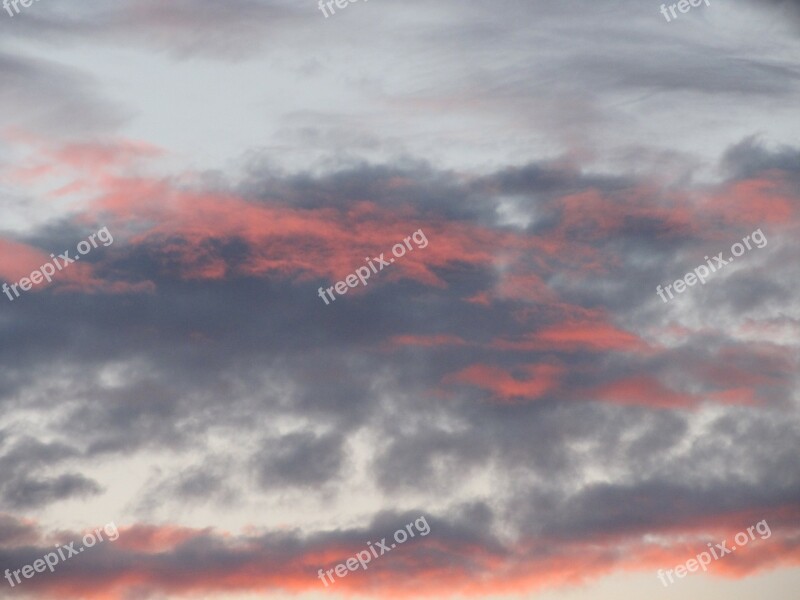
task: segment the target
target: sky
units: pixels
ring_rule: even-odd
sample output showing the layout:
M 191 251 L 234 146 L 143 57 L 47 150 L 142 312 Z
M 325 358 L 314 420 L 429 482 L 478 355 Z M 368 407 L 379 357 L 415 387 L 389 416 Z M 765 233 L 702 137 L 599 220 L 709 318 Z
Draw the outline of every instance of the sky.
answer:
M 437 598 L 580 600 L 670 599 L 795 600 L 800 583 L 800 112 L 800 2 L 784 0 L 704 0 L 696 7 L 645 0 L 404 0 L 364 0 L 327 7 L 310 0 L 39 0 L 0 12 L 0 597 L 42 600 Z

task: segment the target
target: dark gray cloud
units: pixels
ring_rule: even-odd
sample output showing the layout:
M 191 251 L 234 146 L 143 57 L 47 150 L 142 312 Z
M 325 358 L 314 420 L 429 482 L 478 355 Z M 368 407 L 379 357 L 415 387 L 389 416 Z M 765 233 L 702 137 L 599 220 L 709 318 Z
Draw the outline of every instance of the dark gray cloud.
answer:
M 23 522 L 12 516 L 7 514 L 2 514 L 0 517 L 0 546 L 8 546 L 28 544 L 37 541 L 38 537 L 38 532 L 37 528 L 34 524 Z
M 767 171 L 775 170 L 795 180 L 800 176 L 800 151 L 794 148 L 786 146 L 772 150 L 768 149 L 757 137 L 753 136 L 746 139 L 728 149 L 724 156 L 723 163 L 724 168 L 734 177 L 742 179 L 764 175 Z
M 95 481 L 77 473 L 66 473 L 53 478 L 41 479 L 21 476 L 3 483 L 3 501 L 9 508 L 30 510 L 30 509 L 73 498 L 83 498 L 101 493 L 102 489 Z
M 311 432 L 299 432 L 268 440 L 263 445 L 258 454 L 254 456 L 261 485 L 267 488 L 274 486 L 316 486 L 333 479 L 338 479 L 344 461 L 343 440 L 340 435 L 316 435 Z
M 161 477 L 144 495 L 204 503 L 203 490 L 216 502 L 225 503 L 253 468 L 265 491 L 279 486 L 304 487 L 337 482 L 350 464 L 345 443 L 366 427 L 382 440 L 370 467 L 379 486 L 387 492 L 448 488 L 490 466 L 550 481 L 553 507 L 573 496 L 571 485 L 583 476 L 588 456 L 578 447 L 591 447 L 596 464 L 615 464 L 633 473 L 640 464 L 655 476 L 611 485 L 609 508 L 624 495 L 682 485 L 701 464 L 700 478 L 724 469 L 717 491 L 727 493 L 726 479 L 745 463 L 749 472 L 777 473 L 784 466 L 774 459 L 793 434 L 787 428 L 778 439 L 765 433 L 786 418 L 777 413 L 764 414 L 762 427 L 747 434 L 775 441 L 774 452 L 751 453 L 748 462 L 711 461 L 705 445 L 695 444 L 679 463 L 662 458 L 685 443 L 688 417 L 633 407 L 594 404 L 592 389 L 645 372 L 672 384 L 677 392 L 706 398 L 721 390 L 725 374 L 701 369 L 724 358 L 746 378 L 767 377 L 753 388 L 775 406 L 785 406 L 793 390 L 792 364 L 741 346 L 720 331 L 718 339 L 705 335 L 651 356 L 566 352 L 555 347 L 521 354 L 489 347 L 491 340 L 516 335 L 522 323 L 533 330 L 557 324 L 564 314 L 558 305 L 538 307 L 521 320 L 519 310 L 532 308 L 525 298 L 510 298 L 482 306 L 465 300 L 500 283 L 496 273 L 482 265 L 456 263 L 437 272 L 448 284 L 438 291 L 408 280 L 378 282 L 368 292 L 326 308 L 315 294 L 320 281 L 241 277 L 223 281 L 179 281 L 157 242 L 124 247 L 95 262 L 98 274 L 121 273 L 133 281 L 154 281 L 156 294 L 86 295 L 45 291 L 0 308 L 8 316 L 6 338 L 19 341 L 0 347 L 8 375 L 3 402 L 9 409 L 22 406 L 19 394 L 43 364 L 59 364 L 65 373 L 81 373 L 66 380 L 59 399 L 38 395 L 27 401 L 43 409 L 56 403 L 68 407 L 53 427 L 61 438 L 81 439 L 81 448 L 25 442 L 5 452 L 4 473 L 15 473 L 16 456 L 41 464 L 86 456 L 120 456 L 157 447 L 188 455 L 200 451 L 209 433 L 254 432 L 253 414 L 325 424 L 337 433 L 269 433 L 258 450 L 229 457 L 223 466 L 214 461 Z M 504 231 L 494 207 L 509 193 L 527 199 L 536 224 L 516 232 L 532 238 L 551 235 L 565 217 L 558 198 L 588 191 L 625 195 L 641 184 L 636 177 L 607 177 L 542 163 L 457 181 L 454 175 L 429 168 L 361 167 L 323 177 L 266 175 L 263 185 L 251 180 L 243 189 L 270 189 L 272 200 L 308 208 L 349 203 L 349 198 L 370 197 L 386 208 L 398 200 L 391 181 L 406 180 L 405 202 L 419 205 L 420 221 L 442 219 Z M 653 318 L 654 283 L 670 280 L 680 252 L 697 234 L 664 228 L 660 222 L 627 218 L 613 239 L 575 240 L 619 262 L 581 285 L 550 282 L 566 302 L 613 313 L 641 314 L 642 326 Z M 445 377 L 474 364 L 488 364 L 512 373 L 529 363 L 557 358 L 569 376 L 556 394 L 519 406 L 495 404 L 487 392 L 473 386 L 447 387 Z M 721 311 L 763 313 L 766 301 L 790 303 L 793 283 L 745 270 L 706 289 Z M 22 480 L 10 500 L 16 507 L 23 497 L 45 501 L 96 491 L 88 482 L 64 476 L 55 480 Z M 726 164 L 737 161 L 736 176 L 756 172 L 743 164 L 792 166 L 747 140 L 726 153 Z M 452 334 L 470 342 L 460 346 L 387 348 L 391 336 Z M 215 252 L 234 264 L 248 255 L 246 242 L 220 239 Z M 585 523 L 580 512 L 599 505 L 592 487 L 572 502 L 570 523 Z M 727 432 L 712 430 L 706 445 L 732 443 Z M 785 491 L 765 477 L 758 484 L 782 498 Z M 104 383 L 103 370 L 117 364 L 114 386 Z M 446 401 L 432 401 L 436 389 L 457 394 Z M 69 247 L 69 224 L 54 244 Z M 753 506 L 760 497 L 754 495 L 740 506 Z M 36 235 L 30 239 L 41 246 L 47 236 Z M 702 514 L 702 498 L 690 510 Z M 654 258 L 645 265 L 636 263 L 649 254 Z M 691 386 L 681 381 L 690 372 Z
M 79 452 L 73 447 L 59 443 L 45 444 L 29 436 L 20 439 L 16 443 L 0 445 L 0 471 L 3 475 L 0 485 L 0 504 L 7 509 L 31 509 L 73 497 L 84 497 L 101 493 L 101 488 L 95 481 L 79 473 L 66 473 L 53 477 L 44 477 L 38 474 L 44 470 L 52 468 L 62 462 L 71 460 L 79 456 Z

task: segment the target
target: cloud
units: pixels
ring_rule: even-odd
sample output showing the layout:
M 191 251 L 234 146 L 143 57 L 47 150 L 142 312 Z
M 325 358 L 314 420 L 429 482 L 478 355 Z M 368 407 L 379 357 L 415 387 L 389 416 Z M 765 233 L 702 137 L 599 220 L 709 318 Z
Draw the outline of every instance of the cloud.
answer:
M 228 591 L 317 591 L 322 584 L 316 577 L 317 569 L 331 567 L 367 547 L 363 538 L 376 539 L 384 535 L 391 541 L 392 532 L 419 517 L 419 513 L 384 513 L 364 528 L 326 532 L 305 538 L 294 532 L 234 535 L 218 531 L 168 527 L 120 527 L 117 541 L 107 541 L 58 566 L 58 578 L 46 572 L 25 583 L 25 589 L 41 595 L 57 591 L 65 598 L 89 597 L 124 598 L 129 586 L 145 597 L 156 591 L 179 595 Z M 427 536 L 411 539 L 371 561 L 366 572 L 355 572 L 336 580 L 336 589 L 353 593 L 391 593 L 398 597 L 427 597 L 456 592 L 474 595 L 505 593 L 560 583 L 590 580 L 619 566 L 620 557 L 595 539 L 589 541 L 569 540 L 554 544 L 553 537 L 529 537 L 506 548 L 481 524 L 492 516 L 484 505 L 463 505 L 448 519 L 425 517 L 431 529 Z M 762 570 L 770 562 L 796 566 L 798 558 L 792 528 L 787 526 L 796 511 L 786 511 L 769 522 L 773 533 L 768 542 L 757 539 L 727 560 L 714 565 L 712 575 L 735 577 Z M 635 529 L 608 541 L 626 545 L 640 568 L 682 562 L 687 555 L 686 545 L 638 541 Z M 703 533 L 722 534 L 721 540 L 742 524 L 754 522 L 751 515 L 734 515 L 693 528 L 695 547 L 705 548 Z M 28 564 L 49 551 L 50 545 L 16 550 L 0 549 L 3 564 Z M 497 572 L 502 567 L 506 575 L 476 577 L 476 572 Z M 64 538 L 80 539 L 79 532 L 62 532 Z
M 52 138 L 57 136 L 66 139 L 70 136 L 100 134 L 116 130 L 130 118 L 130 113 L 103 95 L 98 80 L 75 68 L 57 62 L 11 52 L 0 45 L 0 75 L 5 83 L 0 93 L 0 128 L 3 132 L 21 130 L 33 132 Z
M 63 7 L 39 5 L 25 13 L 23 19 L 16 19 L 12 33 L 32 37 L 44 42 L 76 44 L 86 38 L 119 44 L 128 44 L 166 52 L 173 57 L 182 60 L 198 57 L 215 60 L 236 61 L 253 56 L 265 43 L 265 36 L 270 32 L 275 33 L 288 24 L 296 26 L 302 13 L 286 1 L 233 0 L 222 7 L 210 0 L 189 1 L 179 0 L 166 5 L 153 0 L 125 0 L 118 2 L 103 0 L 84 7 L 72 7 L 67 12 Z
M 344 456 L 341 436 L 331 435 L 317 436 L 310 432 L 301 432 L 266 441 L 257 458 L 260 483 L 265 487 L 277 485 L 298 486 L 315 486 L 337 478 L 342 467 Z
M 687 559 L 683 536 L 726 535 L 763 518 L 787 528 L 721 573 L 733 577 L 796 562 L 791 505 L 799 479 L 792 452 L 797 443 L 795 322 L 791 319 L 797 278 L 786 277 L 796 253 L 797 201 L 790 165 L 750 140 L 732 148 L 721 158 L 730 178 L 713 185 L 666 186 L 639 173 L 616 176 L 586 173 L 553 160 L 468 176 L 416 163 L 375 167 L 363 164 L 320 175 L 250 172 L 242 182 L 155 174 L 147 166 L 162 155 L 150 145 L 122 141 L 68 145 L 37 141 L 26 182 L 78 189 L 80 211 L 6 242 L 18 255 L 2 264 L 11 273 L 27 257 L 81 238 L 88 224 L 109 224 L 115 244 L 91 257 L 90 278 L 43 289 L 2 307 L 3 346 L 0 403 L 10 424 L 22 422 L 30 409 L 49 415 L 27 438 L 4 426 L 0 456 L 5 510 L 51 506 L 70 499 L 108 499 L 113 492 L 95 462 L 163 458 L 163 464 L 143 478 L 133 507 L 136 517 L 118 540 L 64 566 L 63 572 L 29 582 L 36 593 L 89 594 L 193 594 L 217 591 L 317 590 L 316 569 L 335 564 L 414 517 L 404 507 L 427 507 L 433 533 L 364 577 L 352 574 L 336 588 L 373 593 L 514 592 L 577 582 L 576 561 L 587 579 L 625 570 L 660 568 Z M 720 276 L 665 307 L 654 288 L 698 263 L 707 249 L 724 248 L 762 225 L 770 242 Z M 314 510 L 317 520 L 232 533 L 191 526 L 173 516 L 237 506 L 251 497 L 265 505 Z M 316 293 L 422 227 L 429 242 L 327 307 Z M 23 524 L 6 523 L 10 541 L 2 563 L 21 565 L 36 557 Z M 512 194 L 531 219 L 521 226 L 497 211 Z M 354 489 L 364 489 L 364 503 L 340 509 Z M 696 307 L 719 295 L 712 314 Z

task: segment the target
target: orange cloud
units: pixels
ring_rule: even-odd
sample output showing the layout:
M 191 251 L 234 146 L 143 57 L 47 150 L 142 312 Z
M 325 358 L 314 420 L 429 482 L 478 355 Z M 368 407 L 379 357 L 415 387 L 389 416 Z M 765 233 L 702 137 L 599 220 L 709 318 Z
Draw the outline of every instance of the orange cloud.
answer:
M 475 598 L 496 594 L 529 594 L 541 589 L 577 585 L 618 572 L 650 572 L 657 586 L 656 570 L 674 568 L 707 549 L 706 542 L 732 541 L 735 534 L 766 518 L 773 534 L 765 540 L 758 535 L 733 553 L 710 563 L 707 573 L 711 577 L 737 578 L 767 569 L 800 566 L 800 547 L 797 543 L 799 509 L 795 505 L 737 514 L 706 515 L 683 523 L 654 528 L 640 527 L 626 531 L 579 539 L 528 536 L 507 547 L 492 546 L 446 533 L 415 539 L 370 562 L 366 571 L 359 569 L 325 587 L 317 576 L 318 569 L 331 569 L 365 547 L 335 540 L 300 543 L 292 540 L 279 549 L 282 538 L 243 537 L 187 528 L 139 526 L 121 528 L 117 542 L 105 542 L 71 561 L 73 568 L 24 580 L 25 590 L 35 598 L 126 600 L 132 593 L 183 596 L 241 592 L 267 594 L 276 590 L 297 593 L 320 591 L 340 595 L 406 599 L 452 597 L 453 593 Z
M 542 397 L 556 387 L 564 373 L 563 367 L 551 364 L 540 364 L 526 365 L 520 369 L 526 376 L 519 380 L 502 368 L 477 364 L 466 368 L 460 372 L 445 376 L 444 383 L 449 384 L 459 383 L 471 385 L 491 392 L 495 399 L 505 402 L 513 402 L 525 400 L 534 400 Z
M 588 395 L 611 403 L 623 405 L 635 405 L 653 408 L 684 408 L 697 405 L 699 400 L 694 396 L 673 391 L 653 377 L 644 375 L 631 377 L 619 380 L 609 384 L 597 387 L 588 392 Z
M 58 257 L 64 252 L 60 251 L 54 253 L 59 264 L 63 266 L 63 270 L 56 270 L 49 283 L 45 280 L 33 286 L 26 292 L 19 290 L 21 294 L 41 292 L 50 286 L 55 286 L 62 291 L 76 291 L 87 293 L 102 291 L 108 293 L 121 293 L 151 291 L 153 286 L 148 282 L 130 283 L 122 281 L 107 281 L 98 276 L 94 265 L 85 262 L 63 265 L 63 261 Z M 0 278 L 10 285 L 15 284 L 23 277 L 29 278 L 32 272 L 39 270 L 41 266 L 54 261 L 51 257 L 40 249 L 24 244 L 0 238 Z M 75 252 L 70 250 L 69 255 L 74 256 Z
M 546 327 L 536 332 L 523 335 L 514 339 L 502 338 L 492 341 L 491 347 L 502 350 L 516 350 L 527 351 L 531 350 L 554 351 L 615 351 L 638 352 L 653 350 L 646 342 L 634 334 L 622 330 L 600 318 L 568 320 L 556 325 Z
M 463 338 L 454 335 L 441 334 L 437 335 L 399 335 L 391 337 L 387 343 L 392 346 L 416 346 L 425 347 L 448 346 L 463 346 L 468 344 Z
M 792 198 L 789 185 L 776 175 L 776 179 L 758 178 L 736 182 L 725 187 L 705 200 L 703 210 L 723 223 L 757 228 L 768 225 L 779 226 L 795 220 L 796 200 Z

